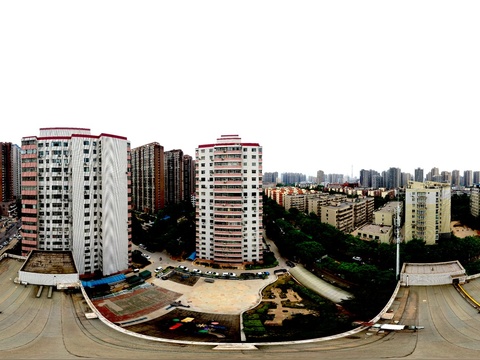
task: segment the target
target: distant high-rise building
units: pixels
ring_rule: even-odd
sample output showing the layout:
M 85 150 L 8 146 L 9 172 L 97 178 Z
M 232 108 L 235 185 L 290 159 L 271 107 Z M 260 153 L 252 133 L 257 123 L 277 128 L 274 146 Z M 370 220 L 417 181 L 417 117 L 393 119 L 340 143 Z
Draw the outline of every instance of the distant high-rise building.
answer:
M 12 201 L 14 198 L 14 168 L 12 147 L 13 147 L 12 143 L 6 143 L 0 142 L 0 201 L 3 202 Z
M 330 183 L 336 183 L 340 184 L 345 182 L 345 175 L 343 174 L 328 174 L 326 177 L 327 182 Z
M 263 261 L 263 228 L 262 217 L 263 213 L 262 192 L 262 147 L 257 143 L 248 142 L 244 143 L 238 135 L 223 135 L 213 144 L 200 145 L 196 150 L 195 170 L 196 174 L 196 257 L 212 263 L 225 264 L 243 264 L 259 262 Z
M 414 172 L 414 181 L 419 182 L 423 182 L 425 180 L 424 177 L 424 170 L 421 168 L 416 168 Z
M 184 187 L 183 196 L 183 201 L 190 202 L 194 206 L 193 200 L 195 195 L 195 163 L 193 158 L 189 155 L 183 155 L 183 189 Z
M 171 204 L 177 204 L 185 200 L 184 193 L 184 168 L 183 159 L 184 155 L 182 150 L 172 150 L 164 152 L 165 160 L 165 177 L 166 205 Z
M 407 186 L 405 194 L 405 240 L 409 241 L 413 239 L 417 239 L 425 241 L 427 245 L 436 244 L 441 237 L 447 237 L 450 235 L 451 205 L 451 188 L 449 184 L 428 181 L 421 183 L 412 181 Z
M 320 184 L 325 182 L 325 174 L 323 170 L 318 170 L 317 173 L 316 180 L 317 184 Z
M 390 189 L 395 189 L 400 187 L 401 185 L 401 172 L 400 168 L 393 168 L 393 167 L 388 170 L 387 175 L 387 180 L 386 187 Z
M 305 174 L 297 173 L 282 173 L 281 176 L 282 177 L 281 181 L 283 184 L 290 185 L 298 184 L 298 183 L 306 181 L 306 176 Z
M 473 171 L 471 170 L 465 170 L 463 175 L 464 183 L 463 183 L 465 187 L 471 187 L 473 184 Z
M 473 174 L 473 184 L 480 184 L 480 171 L 474 171 Z
M 11 143 L 0 142 L 0 214 L 4 216 L 8 216 L 12 217 L 17 215 L 17 211 L 15 201 L 19 193 L 18 188 L 15 187 L 17 183 L 17 170 L 20 163 L 18 157 L 18 152 L 16 146 Z M 14 161 L 17 159 L 17 163 Z
M 426 178 L 425 180 L 428 181 L 440 182 L 440 173 L 438 168 L 434 167 L 435 168 L 432 168 L 430 172 L 427 173 Z
M 16 145 L 12 145 L 12 152 L 13 176 L 13 194 L 15 199 L 21 199 L 21 147 L 15 144 Z
M 371 187 L 375 189 L 381 188 L 385 186 L 383 177 L 378 173 L 372 175 L 372 183 Z
M 132 149 L 132 198 L 135 209 L 146 213 L 155 214 L 161 209 L 165 208 L 165 169 L 164 150 L 163 146 L 156 142 L 154 142 Z
M 440 182 L 445 183 L 451 184 L 452 182 L 452 174 L 450 172 L 446 171 L 442 171 L 441 173 L 441 177 Z
M 361 169 L 363 170 L 360 170 L 360 186 L 367 188 L 373 187 L 372 186 L 372 172 L 373 171 Z
M 461 180 L 460 171 L 458 170 L 453 170 L 452 173 L 452 179 L 451 183 L 452 187 L 457 187 L 461 185 Z
M 278 172 L 267 172 L 263 174 L 263 183 L 266 184 L 276 184 L 278 180 Z
M 402 171 L 401 176 L 401 184 L 400 182 L 401 187 L 407 186 L 405 185 L 409 183 L 408 182 L 412 180 L 412 175 L 409 173 L 403 173 Z
M 91 135 L 89 128 L 41 128 L 39 136 L 22 137 L 22 244 L 22 255 L 28 255 L 31 250 L 62 251 L 71 251 L 79 274 L 92 274 L 98 271 L 105 275 L 114 274 L 128 269 L 131 261 L 131 229 L 130 144 L 125 137 L 107 134 Z

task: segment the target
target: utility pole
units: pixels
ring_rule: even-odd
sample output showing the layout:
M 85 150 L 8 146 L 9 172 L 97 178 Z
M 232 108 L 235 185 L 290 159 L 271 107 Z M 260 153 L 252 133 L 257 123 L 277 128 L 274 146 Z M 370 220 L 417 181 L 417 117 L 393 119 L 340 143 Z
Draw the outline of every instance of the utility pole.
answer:
M 398 204 L 396 210 L 394 222 L 395 226 L 396 248 L 396 278 L 397 282 L 399 280 L 400 270 L 400 252 L 401 234 L 400 236 L 401 228 L 401 212 L 400 201 L 398 201 Z

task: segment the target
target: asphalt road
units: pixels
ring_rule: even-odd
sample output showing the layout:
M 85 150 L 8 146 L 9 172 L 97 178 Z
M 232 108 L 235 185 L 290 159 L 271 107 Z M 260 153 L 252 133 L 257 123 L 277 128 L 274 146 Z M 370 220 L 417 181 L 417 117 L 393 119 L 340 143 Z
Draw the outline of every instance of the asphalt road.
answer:
M 227 357 L 232 360 L 241 359 L 303 360 L 322 359 L 478 359 L 480 352 L 480 314 L 462 298 L 452 286 L 416 287 L 409 288 L 407 305 L 399 322 L 421 325 L 426 328 L 417 332 L 407 331 L 378 334 L 367 331 L 348 337 L 325 341 L 306 341 L 294 344 L 260 344 L 244 347 L 245 344 L 229 344 L 219 348 L 213 345 L 172 344 L 159 339 L 140 338 L 120 332 L 97 319 L 90 320 L 85 317 L 85 304 L 79 295 L 72 295 L 56 291 L 50 299 L 45 294 L 36 299 L 35 287 L 18 285 L 13 282 L 21 265 L 17 260 L 7 259 L 0 262 L 0 359 L 178 359 L 211 359 L 218 356 Z M 475 280 L 466 285 L 468 291 L 475 295 L 480 295 L 480 284 Z

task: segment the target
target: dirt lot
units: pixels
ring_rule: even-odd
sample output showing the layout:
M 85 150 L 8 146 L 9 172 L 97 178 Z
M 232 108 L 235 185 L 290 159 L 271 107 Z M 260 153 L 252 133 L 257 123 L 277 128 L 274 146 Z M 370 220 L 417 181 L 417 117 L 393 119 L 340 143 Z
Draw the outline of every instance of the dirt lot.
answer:
M 456 237 L 460 238 L 464 238 L 468 236 L 480 236 L 480 231 L 472 229 L 462 224 L 458 221 L 452 221 L 450 226 L 453 233 Z

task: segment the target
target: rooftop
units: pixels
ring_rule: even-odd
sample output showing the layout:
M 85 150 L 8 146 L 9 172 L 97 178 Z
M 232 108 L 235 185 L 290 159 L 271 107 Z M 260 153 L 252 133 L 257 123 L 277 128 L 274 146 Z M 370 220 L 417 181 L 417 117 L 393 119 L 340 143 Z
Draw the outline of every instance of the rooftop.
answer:
M 458 261 L 450 261 L 452 262 L 430 263 L 405 263 L 404 266 L 403 272 L 409 274 L 448 274 L 448 273 L 452 274 L 465 273 L 465 270 Z
M 33 250 L 20 271 L 48 274 L 73 274 L 77 272 L 71 251 L 47 251 Z

